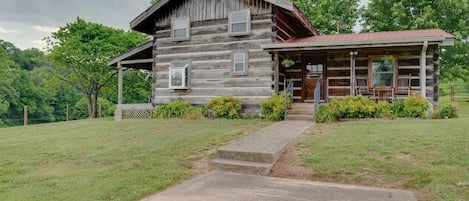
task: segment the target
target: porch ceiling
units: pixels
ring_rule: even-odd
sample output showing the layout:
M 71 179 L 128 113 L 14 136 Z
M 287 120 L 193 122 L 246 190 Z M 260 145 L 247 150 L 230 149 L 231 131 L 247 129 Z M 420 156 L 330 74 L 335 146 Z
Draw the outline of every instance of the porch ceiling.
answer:
M 423 45 L 426 40 L 430 44 L 448 45 L 450 46 L 454 45 L 454 36 L 440 29 L 430 29 L 428 30 L 393 31 L 387 32 L 361 33 L 353 34 L 322 35 L 303 38 L 296 38 L 288 40 L 283 43 L 267 44 L 262 45 L 262 49 L 270 51 L 287 51 L 310 50 L 344 49 L 354 48 L 373 47 L 405 46 Z
M 152 41 L 150 41 L 146 43 L 127 52 L 115 58 L 108 62 L 108 65 L 112 66 L 117 67 L 119 62 L 123 67 L 130 68 L 140 69 L 151 70 L 152 68 L 153 60 L 153 56 L 152 49 L 153 45 Z

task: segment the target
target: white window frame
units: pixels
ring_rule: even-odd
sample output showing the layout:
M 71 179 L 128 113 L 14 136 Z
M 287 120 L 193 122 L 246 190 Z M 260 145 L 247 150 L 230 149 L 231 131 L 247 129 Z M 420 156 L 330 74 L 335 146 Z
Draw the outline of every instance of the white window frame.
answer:
M 168 85 L 170 89 L 187 89 L 189 88 L 190 78 L 190 62 L 174 62 L 170 65 L 169 70 L 168 81 Z M 182 76 L 181 81 L 181 85 L 179 85 L 173 86 L 173 78 L 172 76 L 173 72 L 180 72 Z
M 248 71 L 249 55 L 247 50 L 237 50 L 239 51 L 235 51 L 232 56 L 232 71 L 233 75 L 247 75 L 248 73 Z M 242 62 L 244 65 L 243 71 L 237 71 L 236 68 L 236 64 L 242 63 L 235 60 L 237 59 L 235 59 L 238 54 L 242 54 L 244 56 L 244 60 Z
M 230 12 L 229 15 L 229 25 L 228 23 L 229 34 L 233 36 L 237 36 L 246 35 L 250 34 L 251 30 L 251 14 L 250 9 L 243 9 L 245 10 L 241 10 Z M 246 31 L 244 32 L 233 32 L 232 28 L 233 24 L 237 24 L 238 23 L 246 23 Z M 246 13 L 246 19 L 245 21 L 233 22 L 233 14 L 237 14 L 238 13 Z
M 178 17 L 176 18 L 172 18 L 171 29 L 171 37 L 173 40 L 174 41 L 178 41 L 189 40 L 190 38 L 190 18 L 188 17 Z M 178 20 L 185 20 L 185 25 L 186 25 L 184 29 L 186 29 L 186 35 L 185 37 L 181 37 L 177 38 L 175 36 L 175 31 L 178 30 L 183 30 L 181 29 L 176 29 L 175 27 L 176 21 L 180 21 Z

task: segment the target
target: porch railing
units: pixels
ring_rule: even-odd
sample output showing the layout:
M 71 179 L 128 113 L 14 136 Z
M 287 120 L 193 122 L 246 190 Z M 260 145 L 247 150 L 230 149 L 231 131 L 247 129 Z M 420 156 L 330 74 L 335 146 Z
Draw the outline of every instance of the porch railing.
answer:
M 292 79 L 290 80 L 284 79 L 285 92 L 284 109 L 284 120 L 287 120 L 288 106 L 288 99 L 290 99 L 290 101 L 294 101 L 293 100 L 294 83 Z

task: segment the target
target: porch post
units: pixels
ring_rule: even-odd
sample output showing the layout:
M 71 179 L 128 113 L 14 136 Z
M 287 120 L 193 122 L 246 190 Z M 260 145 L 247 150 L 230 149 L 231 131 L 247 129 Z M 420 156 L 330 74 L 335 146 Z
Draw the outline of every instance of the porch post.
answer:
M 420 60 L 420 93 L 423 98 L 426 98 L 426 61 L 426 57 L 428 46 L 428 41 L 424 41 L 421 53 Z
M 355 56 L 359 55 L 358 54 L 358 51 L 350 51 L 350 84 L 350 94 L 351 96 L 355 96 L 355 84 L 356 80 L 355 77 L 356 77 L 355 72 Z
M 118 63 L 118 105 L 121 105 L 123 101 L 123 68 L 120 61 Z
M 279 57 L 278 52 L 274 52 L 274 66 L 273 64 L 274 72 L 274 88 L 275 94 L 279 94 Z M 285 85 L 284 88 L 286 87 Z

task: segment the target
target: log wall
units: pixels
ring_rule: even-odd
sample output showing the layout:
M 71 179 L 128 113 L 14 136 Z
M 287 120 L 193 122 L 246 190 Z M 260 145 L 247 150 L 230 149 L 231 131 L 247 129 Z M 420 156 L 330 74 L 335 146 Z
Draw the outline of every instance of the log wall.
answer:
M 273 34 L 272 29 L 273 25 L 271 5 L 259 0 L 240 1 L 224 0 L 202 0 L 194 1 L 184 0 L 173 9 L 168 11 L 160 18 L 156 20 L 154 55 L 155 61 L 154 72 L 156 76 L 154 84 L 154 104 L 164 104 L 177 100 L 185 100 L 197 105 L 204 105 L 213 98 L 225 95 L 230 95 L 240 98 L 245 105 L 256 105 L 262 100 L 266 99 L 274 92 L 273 87 L 274 83 L 273 78 L 274 73 L 272 56 L 261 49 L 261 44 L 272 43 Z M 186 90 L 175 90 L 168 87 L 169 66 L 176 61 L 190 61 L 190 88 Z M 251 34 L 243 36 L 230 36 L 228 32 L 228 16 L 229 12 L 248 8 L 251 8 Z M 191 23 L 190 40 L 176 42 L 171 39 L 171 17 L 185 17 L 190 16 Z M 232 54 L 237 50 L 248 50 L 248 75 L 232 75 Z

